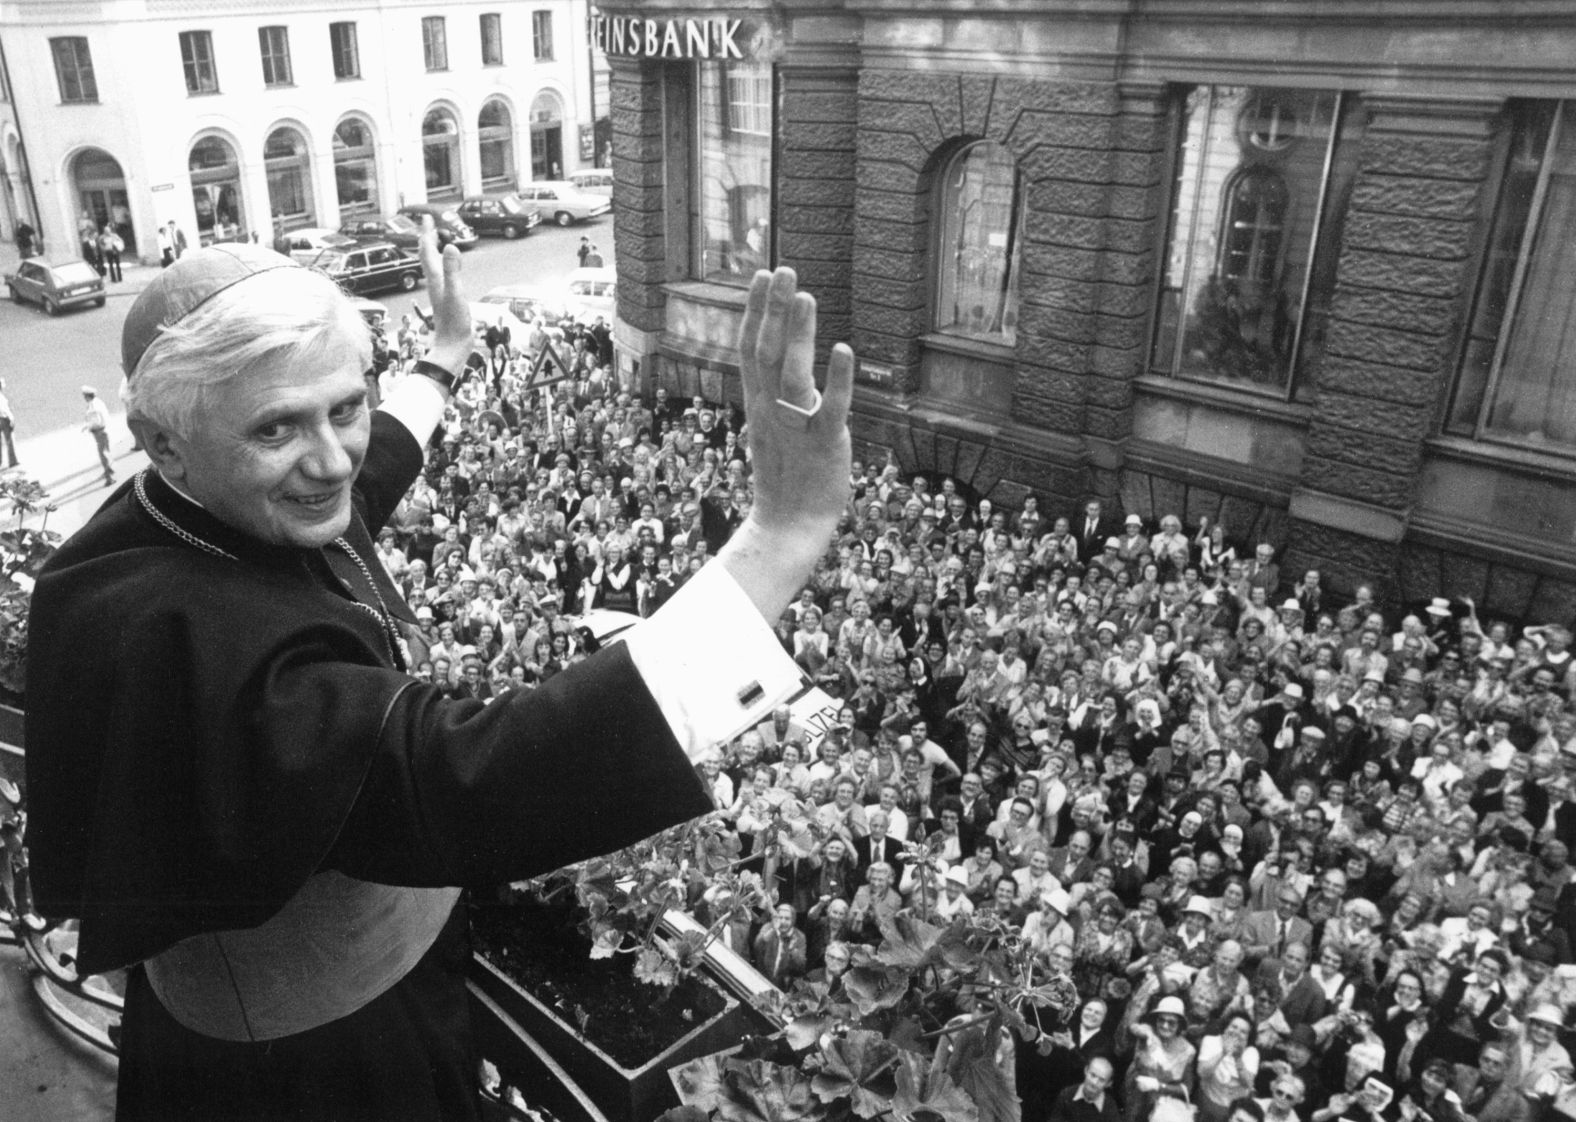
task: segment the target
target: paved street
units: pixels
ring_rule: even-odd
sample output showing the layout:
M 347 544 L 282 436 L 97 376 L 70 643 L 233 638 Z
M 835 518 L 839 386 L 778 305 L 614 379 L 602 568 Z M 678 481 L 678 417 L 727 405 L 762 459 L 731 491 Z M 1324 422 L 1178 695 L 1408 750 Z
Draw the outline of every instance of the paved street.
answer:
M 90 308 L 51 319 L 32 306 L 16 306 L 0 299 L 0 366 L 18 422 L 18 451 L 24 470 L 45 485 L 60 509 L 48 516 L 48 527 L 67 533 L 80 526 L 106 496 L 91 439 L 81 431 L 81 384 L 93 384 L 112 406 L 118 401 L 120 328 L 133 299 L 158 274 L 158 268 L 130 266 L 103 309 Z M 72 1038 L 48 1020 L 33 993 L 24 954 L 16 947 L 0 947 L 0 1118 L 10 1122 L 98 1122 L 112 1117 L 114 1063 Z M 465 255 L 464 270 L 468 295 L 474 300 L 494 286 L 512 283 L 556 284 L 576 265 L 575 250 L 583 233 L 611 257 L 612 219 L 566 229 L 544 226 L 522 242 L 486 241 Z M 121 479 L 146 463 L 141 454 L 133 452 L 122 414 L 116 412 L 112 448 Z M 395 292 L 378 298 L 396 315 L 408 310 L 410 297 Z M 11 272 L 16 264 L 15 246 L 0 243 L 0 271 Z M 0 510 L 0 523 L 11 514 Z
M 121 325 L 134 298 L 159 273 L 157 267 L 126 266 L 124 282 L 112 286 L 105 308 L 87 308 L 51 318 L 33 305 L 14 305 L 0 298 L 0 368 L 17 420 L 18 453 L 25 471 L 45 486 L 60 509 L 49 515 L 48 526 L 67 534 L 82 524 L 106 495 L 91 438 L 82 431 L 81 384 L 94 385 L 115 414 L 111 449 L 121 478 L 144 464 L 142 454 L 131 452 L 131 437 L 117 408 L 120 379 L 119 344 Z M 561 283 L 577 263 L 575 252 L 582 234 L 589 237 L 611 261 L 613 228 L 610 216 L 565 229 L 543 224 L 530 237 L 514 242 L 488 238 L 463 256 L 467 295 L 474 300 L 496 285 L 524 283 L 550 285 Z M 396 291 L 375 296 L 396 316 L 409 310 L 410 297 Z M 13 272 L 17 259 L 14 245 L 0 243 L 0 271 Z M 413 297 L 426 306 L 421 289 Z

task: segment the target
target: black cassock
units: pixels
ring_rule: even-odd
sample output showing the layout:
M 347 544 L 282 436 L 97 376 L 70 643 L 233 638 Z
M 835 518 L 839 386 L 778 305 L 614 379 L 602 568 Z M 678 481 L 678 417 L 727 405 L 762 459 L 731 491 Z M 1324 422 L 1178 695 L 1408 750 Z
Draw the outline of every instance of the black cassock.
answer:
M 498 884 L 615 848 L 712 809 L 695 773 L 621 644 L 610 647 L 535 690 L 513 693 L 493 704 L 451 701 L 401 672 L 376 604 L 413 619 L 375 557 L 373 538 L 421 467 L 421 449 L 399 422 L 377 413 L 347 541 L 355 552 L 272 547 L 233 530 L 172 490 L 152 470 L 122 486 L 51 559 L 36 587 L 30 620 L 27 757 L 31 870 L 39 909 L 50 918 L 81 918 L 78 967 L 84 974 L 130 965 L 118 1108 L 121 1118 L 471 1118 L 478 1109 L 462 978 L 468 952 L 460 909 L 404 978 L 352 1014 L 294 1035 L 261 1042 L 218 1040 L 185 1027 L 160 1006 L 139 963 L 197 935 L 255 927 L 278 913 L 313 875 L 333 871 L 361 881 L 418 888 Z

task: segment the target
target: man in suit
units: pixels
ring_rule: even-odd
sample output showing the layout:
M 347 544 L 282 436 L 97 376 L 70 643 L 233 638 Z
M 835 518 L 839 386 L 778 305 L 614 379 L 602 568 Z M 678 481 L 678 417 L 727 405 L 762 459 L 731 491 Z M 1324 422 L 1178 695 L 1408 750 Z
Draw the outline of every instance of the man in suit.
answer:
M 867 811 L 868 835 L 856 838 L 852 846 L 856 860 L 855 886 L 865 884 L 867 870 L 876 862 L 885 862 L 893 868 L 894 883 L 900 882 L 903 872 L 903 863 L 901 859 L 902 844 L 888 835 L 890 824 L 886 811 L 876 808 Z
M 1277 893 L 1273 910 L 1251 913 L 1245 923 L 1244 938 L 1248 958 L 1260 960 L 1267 958 L 1283 959 L 1288 948 L 1294 944 L 1310 946 L 1313 940 L 1312 925 L 1298 914 L 1302 904 L 1302 895 L 1290 884 L 1282 884 Z
M 1255 978 L 1254 990 L 1262 986 L 1269 988 L 1278 995 L 1277 1008 L 1288 1024 L 1312 1023 L 1323 1017 L 1327 1003 L 1321 987 L 1306 973 L 1310 952 L 1308 946 L 1298 941 L 1287 945 L 1284 955 L 1277 959 L 1267 959 L 1262 962 Z
M 1062 885 L 1078 884 L 1088 880 L 1094 869 L 1094 862 L 1090 856 L 1093 839 L 1087 830 L 1075 830 L 1069 837 L 1066 845 L 1050 851 L 1048 869 Z
M 772 921 L 757 934 L 753 944 L 754 960 L 757 967 L 774 985 L 784 988 L 791 979 L 803 974 L 806 968 L 806 935 L 795 926 L 796 913 L 792 904 L 780 903 L 774 911 Z
M 1497 1043 L 1484 1044 L 1479 1053 L 1477 1069 L 1462 1065 L 1455 1067 L 1456 1087 L 1464 1111 L 1478 1122 L 1526 1122 L 1530 1114 L 1529 1101 L 1509 1076 L 1510 1054 L 1504 1045 Z
M 1087 564 L 1102 553 L 1106 539 L 1117 534 L 1118 528 L 1103 511 L 1100 499 L 1092 499 L 1087 502 L 1082 516 L 1074 520 L 1073 528 L 1076 536 L 1079 562 Z
M 1083 1080 L 1078 1086 L 1066 1088 L 1058 1095 L 1048 1117 L 1053 1122 L 1116 1122 L 1120 1117 L 1113 1094 L 1109 1090 L 1114 1070 L 1109 1060 L 1103 1057 L 1094 1057 L 1085 1067 Z

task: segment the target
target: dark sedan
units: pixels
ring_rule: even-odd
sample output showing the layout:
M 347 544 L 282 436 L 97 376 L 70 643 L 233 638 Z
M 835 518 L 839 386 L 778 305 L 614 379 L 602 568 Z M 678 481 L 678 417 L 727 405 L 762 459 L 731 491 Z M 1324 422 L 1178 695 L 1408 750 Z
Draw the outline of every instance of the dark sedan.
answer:
M 353 220 L 342 225 L 339 232 L 363 244 L 386 242 L 408 251 L 418 250 L 421 231 L 419 223 L 404 214 L 396 214 L 391 216 L 376 216 Z M 447 228 L 440 225 L 436 228 L 440 248 L 455 240 L 455 235 Z
M 526 205 L 515 195 L 493 197 L 476 196 L 465 199 L 457 208 L 460 217 L 479 235 L 498 235 L 511 240 L 529 233 L 542 220 L 539 211 Z
M 420 264 L 416 259 L 405 255 L 394 245 L 384 242 L 343 249 L 325 250 L 313 263 L 312 267 L 324 272 L 348 292 L 359 295 L 396 288 L 410 292 L 420 284 L 422 277 Z
M 5 276 L 5 283 L 12 301 L 18 303 L 28 302 L 40 305 L 47 314 L 56 315 L 63 309 L 91 303 L 102 308 L 107 303 L 104 279 L 86 261 L 74 260 L 53 264 L 35 258 L 21 261 L 16 272 Z

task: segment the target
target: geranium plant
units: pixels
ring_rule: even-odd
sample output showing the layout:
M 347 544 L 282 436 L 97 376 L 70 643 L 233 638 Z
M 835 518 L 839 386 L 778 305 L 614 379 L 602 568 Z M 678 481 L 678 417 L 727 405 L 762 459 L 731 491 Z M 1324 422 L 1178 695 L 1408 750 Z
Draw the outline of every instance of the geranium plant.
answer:
M 33 581 L 60 543 L 60 535 L 47 529 L 48 515 L 55 509 L 43 487 L 34 480 L 13 474 L 0 477 L 0 505 L 8 504 L 17 522 L 13 527 L 0 531 L 0 691 L 7 700 L 20 703 L 25 688 L 27 627 Z M 37 529 L 22 525 L 28 517 L 40 513 L 44 515 Z

